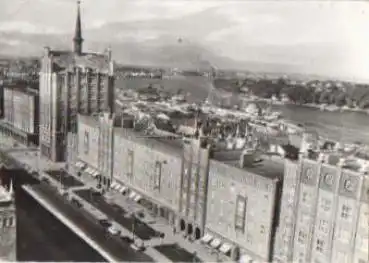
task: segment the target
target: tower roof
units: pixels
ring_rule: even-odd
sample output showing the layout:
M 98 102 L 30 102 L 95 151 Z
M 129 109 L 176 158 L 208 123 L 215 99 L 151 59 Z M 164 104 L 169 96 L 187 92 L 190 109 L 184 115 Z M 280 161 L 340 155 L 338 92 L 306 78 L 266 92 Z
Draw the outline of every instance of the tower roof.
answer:
M 74 39 L 73 37 L 75 48 L 75 52 L 81 53 L 82 49 L 82 44 L 83 40 L 82 35 L 81 18 L 80 9 L 80 1 L 78 0 L 77 3 L 77 16 L 76 21 Z

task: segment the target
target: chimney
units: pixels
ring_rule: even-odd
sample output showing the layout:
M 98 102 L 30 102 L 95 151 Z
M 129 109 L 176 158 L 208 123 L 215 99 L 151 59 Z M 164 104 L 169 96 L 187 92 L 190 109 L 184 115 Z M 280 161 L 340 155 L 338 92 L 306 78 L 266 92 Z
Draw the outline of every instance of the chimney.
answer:
M 245 149 L 241 154 L 239 162 L 239 166 L 242 168 L 249 167 L 253 165 L 254 163 L 254 151 L 249 149 Z

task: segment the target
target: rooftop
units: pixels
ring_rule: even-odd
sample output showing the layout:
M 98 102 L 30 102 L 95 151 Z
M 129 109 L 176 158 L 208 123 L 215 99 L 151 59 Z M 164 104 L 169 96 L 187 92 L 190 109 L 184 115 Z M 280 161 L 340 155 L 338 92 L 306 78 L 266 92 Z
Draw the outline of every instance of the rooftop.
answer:
M 223 163 L 227 165 L 241 169 L 246 171 L 263 177 L 269 179 L 282 179 L 284 172 L 284 161 L 278 157 L 274 156 L 262 155 L 256 159 L 253 165 L 249 165 L 243 168 L 240 167 L 239 158 L 240 160 L 241 150 L 237 151 L 219 152 L 214 155 L 213 159 Z
M 115 134 L 124 138 L 130 139 L 130 140 L 143 146 L 146 146 L 151 148 L 171 155 L 175 155 L 180 156 L 182 155 L 183 143 L 182 138 L 178 137 L 179 138 L 168 138 L 164 136 L 158 136 L 147 134 L 143 132 L 136 131 L 132 129 L 119 128 L 115 128 L 114 131 Z
M 182 139 L 180 138 L 176 139 L 158 135 L 159 136 L 147 134 L 143 131 L 137 131 L 133 129 L 129 128 L 124 128 L 115 126 L 114 131 L 115 135 L 121 136 L 121 137 L 129 139 L 139 144 L 165 152 L 172 155 L 182 155 Z M 79 117 L 82 122 L 92 127 L 98 127 L 98 121 L 97 116 L 86 116 L 80 114 Z
M 104 73 L 109 71 L 109 65 L 110 61 L 108 56 L 104 54 L 92 53 L 83 53 L 79 55 L 71 51 L 52 50 L 49 54 L 53 56 L 54 65 L 61 70 L 65 69 L 68 70 L 73 66 L 81 67 L 84 68 L 88 68 L 99 71 Z

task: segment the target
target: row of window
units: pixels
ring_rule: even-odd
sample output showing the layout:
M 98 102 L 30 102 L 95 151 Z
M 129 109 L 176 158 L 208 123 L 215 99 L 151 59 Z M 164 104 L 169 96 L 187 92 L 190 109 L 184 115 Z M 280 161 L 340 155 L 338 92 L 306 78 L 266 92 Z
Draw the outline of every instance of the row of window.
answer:
M 347 205 L 342 205 L 340 211 L 340 217 L 347 220 L 350 220 L 353 214 L 353 212 L 352 207 L 351 207 Z M 333 205 L 331 199 L 323 198 L 320 201 L 320 207 L 323 211 L 327 212 L 331 210 Z M 312 197 L 309 193 L 305 192 L 303 192 L 302 195 L 302 202 L 304 203 L 308 203 L 310 202 Z
M 245 233 L 245 224 L 246 216 L 247 202 L 247 198 L 243 196 L 239 195 L 238 195 L 236 200 L 235 225 L 234 224 L 235 230 L 240 232 Z
M 1 224 L 2 228 L 11 227 L 15 226 L 15 222 L 14 217 L 6 217 L 1 219 Z

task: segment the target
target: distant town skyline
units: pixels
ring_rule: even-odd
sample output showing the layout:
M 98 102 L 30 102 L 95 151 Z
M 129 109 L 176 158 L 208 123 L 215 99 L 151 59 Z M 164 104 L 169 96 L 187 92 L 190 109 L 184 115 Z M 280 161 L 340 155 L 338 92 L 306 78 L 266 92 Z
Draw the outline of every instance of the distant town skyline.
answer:
M 98 38 L 99 33 L 104 32 L 103 42 L 119 43 L 145 43 L 166 44 L 167 37 L 182 38 L 193 43 L 197 43 L 216 54 L 233 60 L 240 64 L 247 61 L 277 64 L 286 64 L 296 72 L 331 76 L 353 79 L 369 79 L 369 3 L 357 1 L 212 1 L 205 0 L 201 1 L 164 0 L 159 1 L 95 0 L 83 0 L 82 5 L 82 16 L 86 42 Z M 18 32 L 26 35 L 45 34 L 70 35 L 74 30 L 76 0 L 0 0 L 0 44 L 7 41 L 14 46 L 18 46 L 20 40 L 1 38 L 1 34 Z

